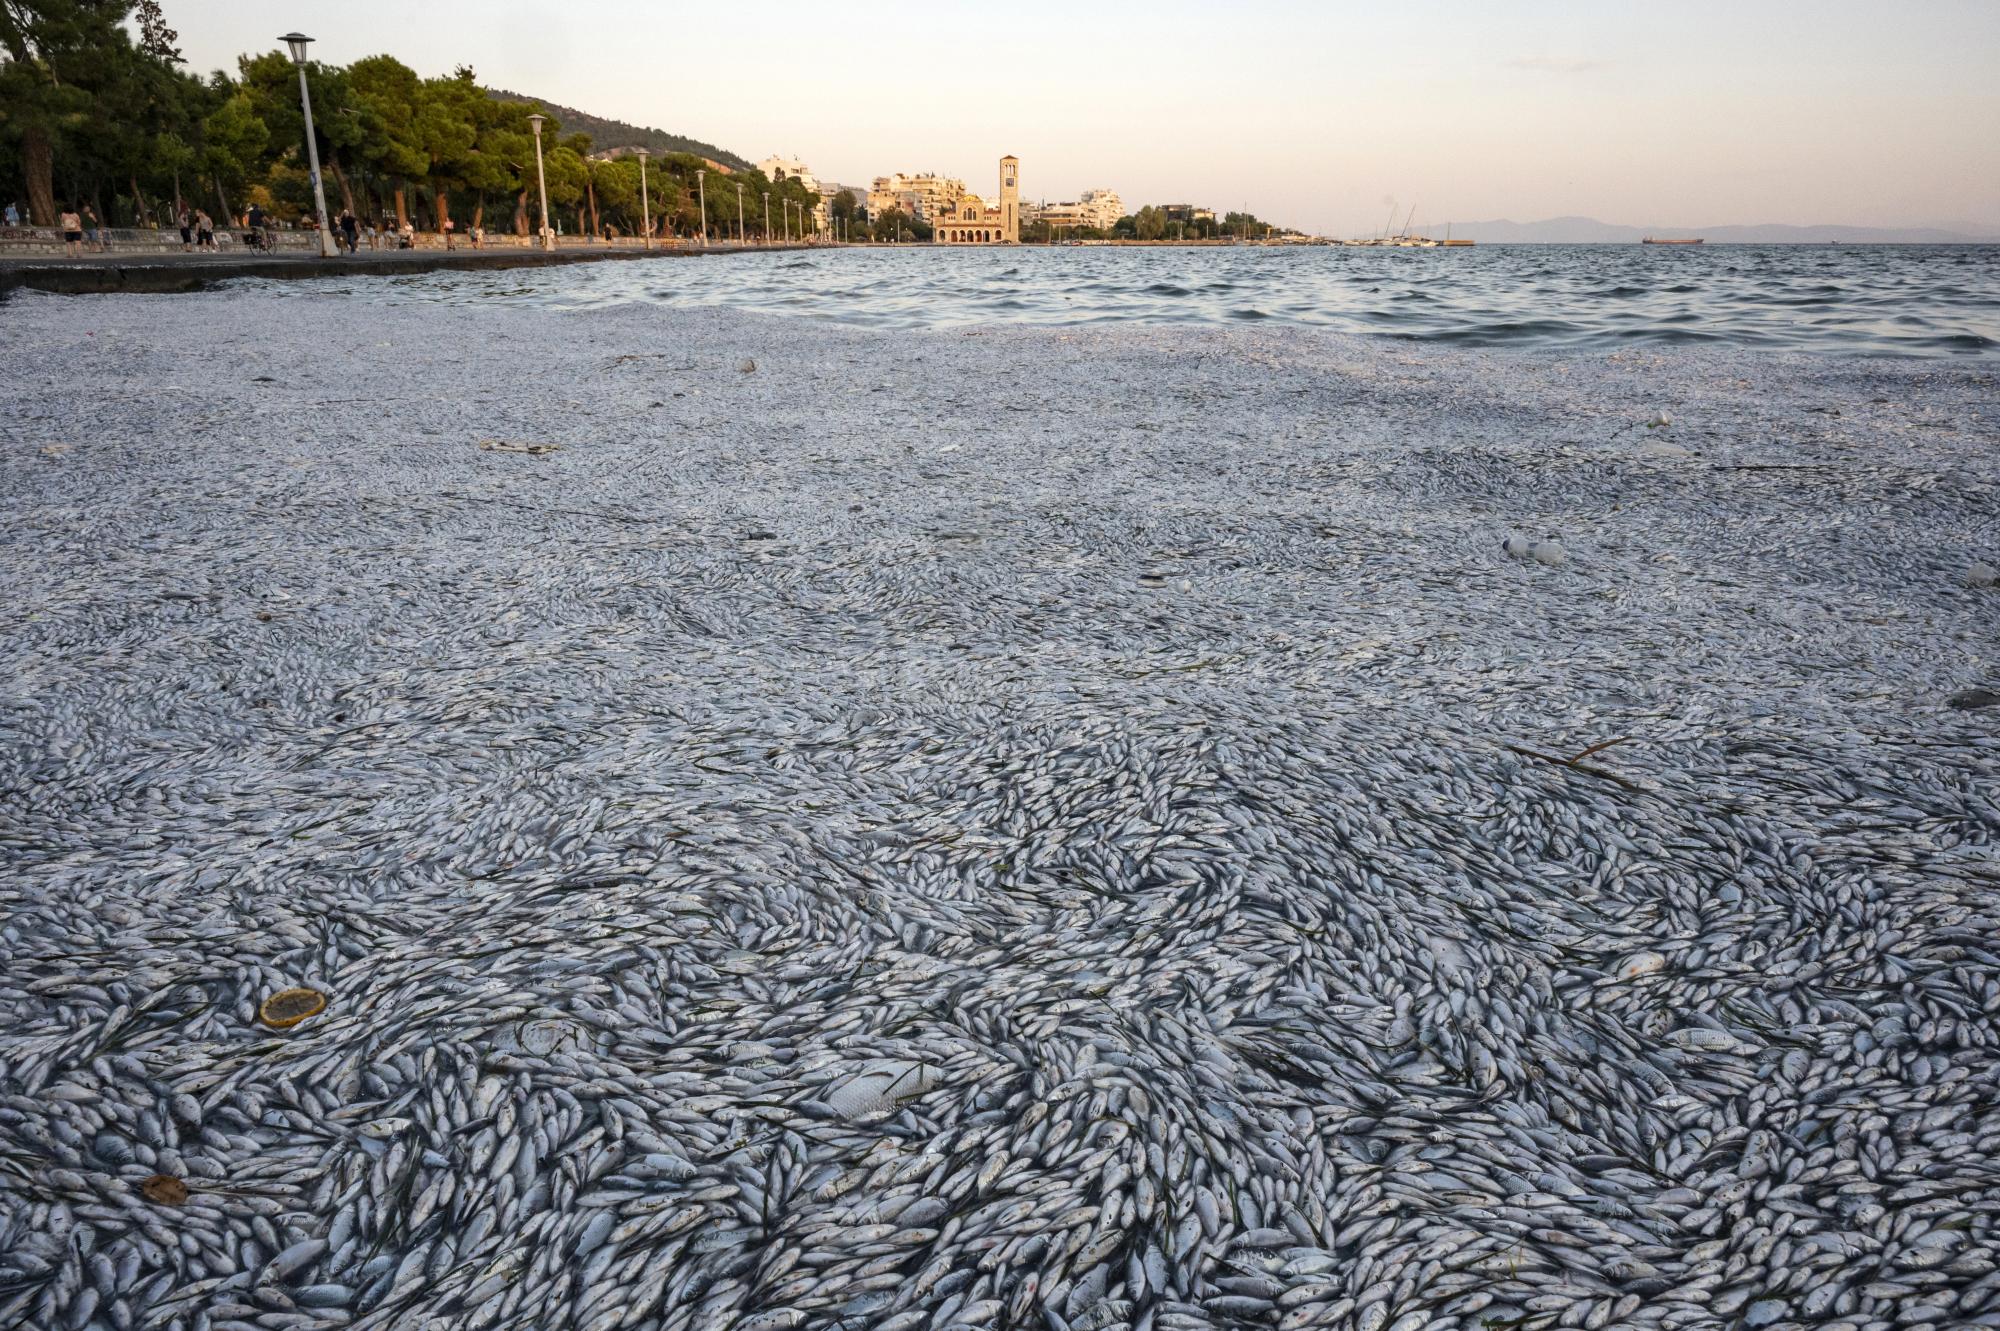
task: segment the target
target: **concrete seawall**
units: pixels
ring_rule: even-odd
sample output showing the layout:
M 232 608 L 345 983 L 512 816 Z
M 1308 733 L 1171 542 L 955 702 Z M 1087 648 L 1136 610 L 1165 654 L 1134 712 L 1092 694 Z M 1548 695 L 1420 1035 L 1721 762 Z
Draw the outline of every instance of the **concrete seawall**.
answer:
M 812 248 L 800 245 L 645 248 L 616 245 L 546 251 L 522 248 L 388 251 L 327 258 L 314 254 L 253 254 L 224 256 L 207 254 L 107 255 L 70 259 L 0 260 L 0 295 L 20 287 L 62 294 L 169 293 L 196 291 L 225 280 L 240 278 L 302 279 L 334 276 L 411 274 L 443 270 L 511 269 L 597 261 L 700 257 Z

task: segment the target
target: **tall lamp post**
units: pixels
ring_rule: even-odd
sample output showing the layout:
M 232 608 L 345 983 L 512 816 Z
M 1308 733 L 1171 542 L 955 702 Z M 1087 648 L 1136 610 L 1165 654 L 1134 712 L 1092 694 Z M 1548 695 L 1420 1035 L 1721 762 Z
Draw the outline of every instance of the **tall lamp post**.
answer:
M 642 203 L 642 227 L 644 238 L 644 247 L 648 250 L 652 249 L 651 240 L 649 201 L 647 189 L 646 164 L 651 152 L 644 148 L 637 148 L 634 154 L 639 158 L 641 169 Z
M 771 244 L 771 236 L 769 224 L 769 206 L 770 194 L 766 190 L 763 194 L 764 212 L 763 243 L 767 245 Z
M 738 196 L 739 214 L 738 243 L 740 248 L 745 242 L 743 182 L 737 181 L 736 188 Z
M 298 70 L 311 178 L 317 212 L 321 257 L 335 257 L 338 252 L 333 240 L 322 182 L 305 67 L 306 49 L 313 39 L 301 33 L 293 32 L 282 37 Z
M 701 168 L 697 170 L 698 191 L 701 221 L 701 240 L 704 247 L 708 245 L 708 224 L 705 207 L 705 168 Z
M 545 117 L 538 113 L 528 116 L 535 142 L 540 213 L 540 227 L 539 238 L 541 249 L 553 249 L 548 217 L 545 178 L 541 139 L 541 132 Z

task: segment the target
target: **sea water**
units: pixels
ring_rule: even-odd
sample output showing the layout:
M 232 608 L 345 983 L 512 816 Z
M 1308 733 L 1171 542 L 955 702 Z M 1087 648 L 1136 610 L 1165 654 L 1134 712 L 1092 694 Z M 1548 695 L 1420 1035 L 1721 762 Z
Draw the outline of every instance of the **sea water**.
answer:
M 1303 246 L 946 248 L 913 245 L 741 253 L 718 251 L 694 258 L 287 284 L 295 295 L 334 286 L 367 300 L 513 301 L 569 309 L 645 303 L 750 308 L 873 327 L 908 328 L 1001 324 L 1074 325 L 1118 322 L 1309 325 L 1393 338 L 1535 348 L 1711 343 L 1769 349 L 1900 355 L 1989 354 L 2000 347 L 2000 246 L 1498 245 L 1423 250 Z

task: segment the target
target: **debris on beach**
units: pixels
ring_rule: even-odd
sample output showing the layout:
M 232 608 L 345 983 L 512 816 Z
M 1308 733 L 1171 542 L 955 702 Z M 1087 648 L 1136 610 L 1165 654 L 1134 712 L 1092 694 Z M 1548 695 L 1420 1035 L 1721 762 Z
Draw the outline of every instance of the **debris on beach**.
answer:
M 1681 445 L 1665 439 L 1647 439 L 1636 451 L 1639 456 L 1663 459 L 1678 459 L 1694 457 L 1692 451 Z
M 516 441 L 493 438 L 479 440 L 480 448 L 487 451 L 540 455 L 560 450 L 562 446 L 551 442 L 539 441 Z
M 1982 561 L 1974 563 L 1968 570 L 1965 579 L 1966 586 L 1977 589 L 1991 588 L 1996 585 L 1996 581 L 2000 581 L 2000 569 L 1996 569 L 1993 565 Z
M 326 995 L 316 990 L 305 988 L 287 988 L 272 995 L 264 1001 L 259 1010 L 259 1019 L 266 1025 L 275 1029 L 289 1029 L 324 1010 L 327 1005 Z

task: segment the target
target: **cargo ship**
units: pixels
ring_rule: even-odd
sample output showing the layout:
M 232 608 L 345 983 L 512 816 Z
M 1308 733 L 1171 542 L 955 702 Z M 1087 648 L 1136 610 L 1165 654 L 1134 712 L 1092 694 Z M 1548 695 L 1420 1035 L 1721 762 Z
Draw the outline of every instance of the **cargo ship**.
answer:
M 1647 236 L 1642 239 L 1641 243 L 1648 245 L 1696 245 L 1704 243 L 1703 238 L 1658 238 Z

